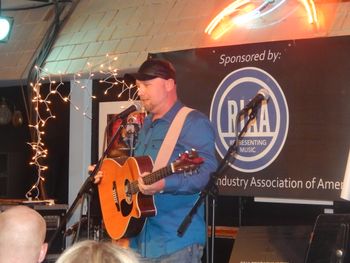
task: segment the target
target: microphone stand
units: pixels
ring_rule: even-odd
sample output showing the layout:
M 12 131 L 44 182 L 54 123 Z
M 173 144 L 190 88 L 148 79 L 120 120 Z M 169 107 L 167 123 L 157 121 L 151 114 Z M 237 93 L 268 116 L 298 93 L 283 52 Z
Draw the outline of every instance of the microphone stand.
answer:
M 256 118 L 257 111 L 257 107 L 253 107 L 249 115 L 248 121 L 245 124 L 243 128 L 239 134 L 236 138 L 235 142 L 229 147 L 227 152 L 216 170 L 210 174 L 209 180 L 206 186 L 200 193 L 198 199 L 190 211 L 184 219 L 181 224 L 177 231 L 178 232 L 178 236 L 182 237 L 184 233 L 187 229 L 192 220 L 193 216 L 196 214 L 198 209 L 203 202 L 207 195 L 213 196 L 213 213 L 212 218 L 213 216 L 211 231 L 212 244 L 211 251 L 211 262 L 213 262 L 214 250 L 215 229 L 214 214 L 215 200 L 218 193 L 218 189 L 216 184 L 218 177 L 224 170 L 230 159 L 234 157 L 237 152 L 239 141 L 243 136 L 246 132 L 251 121 Z M 238 121 L 242 114 L 239 114 L 236 119 L 236 123 L 238 124 Z M 236 124 L 236 129 L 238 126 Z
M 97 162 L 94 168 L 94 169 L 87 178 L 81 187 L 74 201 L 60 221 L 58 228 L 56 229 L 48 243 L 48 249 L 50 249 L 54 240 L 55 240 L 59 232 L 62 232 L 62 230 L 64 226 L 73 213 L 82 196 L 87 193 L 90 193 L 94 181 L 94 177 L 100 169 L 101 166 L 103 161 L 106 157 L 112 147 L 114 142 L 120 134 L 122 128 L 124 124 L 124 120 L 114 134 L 106 148 L 101 157 Z M 107 123 L 107 127 L 110 125 L 111 121 Z M 113 118 L 112 120 L 117 120 Z

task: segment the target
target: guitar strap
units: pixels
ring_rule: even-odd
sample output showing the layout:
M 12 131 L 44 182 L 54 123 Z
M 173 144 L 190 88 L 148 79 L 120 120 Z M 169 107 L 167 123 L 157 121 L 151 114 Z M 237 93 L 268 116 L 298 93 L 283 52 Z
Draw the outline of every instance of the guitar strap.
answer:
M 192 109 L 188 107 L 182 107 L 177 114 L 172 122 L 166 135 L 159 151 L 153 167 L 153 171 L 155 171 L 161 168 L 166 166 L 174 149 L 175 145 L 177 141 L 181 131 L 184 123 L 187 116 L 193 109 Z

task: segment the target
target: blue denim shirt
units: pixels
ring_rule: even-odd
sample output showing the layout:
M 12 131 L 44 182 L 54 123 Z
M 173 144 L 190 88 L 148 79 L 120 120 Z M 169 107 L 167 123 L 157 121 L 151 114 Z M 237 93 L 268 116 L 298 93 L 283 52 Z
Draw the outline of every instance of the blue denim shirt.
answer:
M 192 149 L 196 149 L 200 156 L 204 158 L 204 162 L 200 167 L 198 173 L 188 174 L 179 173 L 171 175 L 165 178 L 165 187 L 163 193 L 155 194 L 154 199 L 157 212 L 156 216 L 152 217 L 148 217 L 140 234 L 136 237 L 131 239 L 131 247 L 137 250 L 143 257 L 154 258 L 170 254 L 183 248 L 195 243 L 205 245 L 206 231 L 204 217 L 204 206 L 202 204 L 192 219 L 192 221 L 182 237 L 177 236 L 178 228 L 197 200 L 199 196 L 199 192 L 205 187 L 209 179 L 210 173 L 216 169 L 217 163 L 215 155 L 215 133 L 211 124 L 206 116 L 198 111 L 192 111 L 187 117 L 177 143 L 171 157 L 169 162 L 175 161 L 179 154 Z M 184 106 L 178 101 L 165 116 L 152 122 L 152 115 L 148 115 L 140 132 L 138 141 L 135 151 L 135 156 L 149 155 L 154 161 L 170 125 L 177 113 Z

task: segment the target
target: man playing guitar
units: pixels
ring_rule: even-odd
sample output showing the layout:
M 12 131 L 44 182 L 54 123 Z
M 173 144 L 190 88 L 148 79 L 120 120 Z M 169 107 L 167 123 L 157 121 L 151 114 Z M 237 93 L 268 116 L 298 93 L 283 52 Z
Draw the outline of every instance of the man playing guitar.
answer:
M 156 216 L 147 217 L 140 233 L 130 239 L 130 246 L 141 255 L 141 262 L 168 263 L 200 263 L 206 238 L 206 233 L 204 213 L 204 206 L 201 205 L 183 236 L 178 236 L 177 232 L 178 228 L 199 197 L 199 193 L 206 185 L 212 172 L 216 169 L 217 161 L 215 155 L 215 132 L 208 118 L 197 110 L 193 110 L 188 113 L 173 149 L 170 149 L 170 157 L 168 163 L 176 159 L 178 155 L 188 150 L 195 149 L 204 160 L 197 173 L 191 175 L 184 173 L 175 173 L 150 184 L 145 182 L 144 178 L 148 173 L 143 173 L 137 178 L 138 190 L 144 195 L 151 195 L 154 200 L 156 211 Z M 137 73 L 131 75 L 136 81 L 139 97 L 148 114 L 138 135 L 138 141 L 135 148 L 135 156 L 149 156 L 153 161 L 159 158 L 158 153 L 169 128 L 178 112 L 185 106 L 177 98 L 176 72 L 172 64 L 165 60 L 148 58 L 140 67 Z M 98 172 L 95 177 L 95 183 L 103 182 L 104 172 Z

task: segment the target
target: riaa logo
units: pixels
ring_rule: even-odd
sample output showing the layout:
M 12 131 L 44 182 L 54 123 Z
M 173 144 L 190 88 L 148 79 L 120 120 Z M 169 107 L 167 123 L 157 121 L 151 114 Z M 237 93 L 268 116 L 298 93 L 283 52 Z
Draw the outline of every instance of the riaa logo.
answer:
M 278 156 L 284 145 L 287 136 L 289 124 L 289 117 L 288 106 L 282 90 L 276 80 L 267 72 L 258 68 L 252 67 L 246 67 L 234 71 L 227 75 L 219 85 L 215 93 L 211 104 L 210 115 L 210 120 L 217 126 L 216 147 L 219 154 L 222 158 L 226 155 L 228 148 L 235 142 L 236 134 L 239 134 L 248 120 L 248 115 L 244 116 L 236 126 L 236 119 L 237 115 L 252 98 L 256 95 L 259 90 L 264 89 L 268 91 L 270 96 L 268 101 L 264 101 L 258 109 L 256 117 L 250 124 L 246 132 L 241 139 L 239 143 L 239 149 L 233 161 L 229 163 L 231 167 L 239 171 L 246 172 L 257 172 L 269 166 Z

